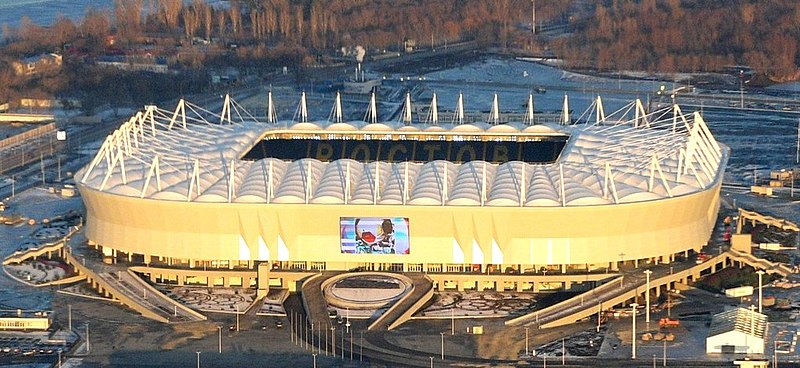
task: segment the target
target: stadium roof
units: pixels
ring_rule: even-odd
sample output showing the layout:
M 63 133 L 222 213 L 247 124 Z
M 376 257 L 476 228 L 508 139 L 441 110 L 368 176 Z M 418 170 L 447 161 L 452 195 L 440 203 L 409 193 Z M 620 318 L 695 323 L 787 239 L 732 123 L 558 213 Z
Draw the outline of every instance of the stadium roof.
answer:
M 476 206 L 584 206 L 649 201 L 703 191 L 718 179 L 728 154 L 714 139 L 699 113 L 684 114 L 676 104 L 647 114 L 639 100 L 606 117 L 600 97 L 576 122 L 569 119 L 565 102 L 565 124 L 528 125 L 523 122 L 504 124 L 409 125 L 401 122 L 380 122 L 276 121 L 270 112 L 266 118 L 255 118 L 226 95 L 221 114 L 214 113 L 182 100 L 174 111 L 151 106 L 133 116 L 105 140 L 92 162 L 77 177 L 84 186 L 109 193 L 138 198 L 193 202 L 272 203 L 387 205 Z M 512 138 L 523 136 L 569 136 L 568 140 L 556 162 L 543 164 L 514 161 L 502 163 L 475 161 L 460 163 L 442 160 L 427 162 L 362 162 L 346 159 L 324 162 L 311 158 L 290 161 L 268 158 L 252 161 L 240 160 L 262 138 L 278 134 L 322 138 L 324 134 L 346 134 L 372 137 L 423 133 L 457 136 L 465 134 Z

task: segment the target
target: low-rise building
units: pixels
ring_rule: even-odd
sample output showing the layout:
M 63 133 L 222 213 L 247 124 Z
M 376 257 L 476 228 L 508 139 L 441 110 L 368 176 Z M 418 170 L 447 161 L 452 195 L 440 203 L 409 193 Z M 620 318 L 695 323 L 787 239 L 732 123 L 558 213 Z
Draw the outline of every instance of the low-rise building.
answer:
M 16 75 L 31 75 L 46 71 L 55 70 L 59 69 L 61 67 L 63 60 L 61 55 L 53 53 L 43 54 L 25 58 L 12 62 L 12 67 Z
M 46 311 L 26 311 L 18 309 L 19 310 L 0 310 L 0 331 L 7 331 L 11 330 L 18 331 L 23 331 L 38 330 L 43 331 L 49 329 L 52 319 L 52 312 Z
M 139 57 L 119 56 L 114 55 L 110 56 L 99 57 L 95 64 L 112 67 L 122 70 L 138 72 L 139 71 L 157 73 L 168 73 L 168 65 L 165 58 L 148 56 Z
M 763 354 L 767 323 L 767 315 L 743 308 L 736 308 L 714 315 L 712 319 L 708 336 L 706 340 L 706 353 L 711 354 Z

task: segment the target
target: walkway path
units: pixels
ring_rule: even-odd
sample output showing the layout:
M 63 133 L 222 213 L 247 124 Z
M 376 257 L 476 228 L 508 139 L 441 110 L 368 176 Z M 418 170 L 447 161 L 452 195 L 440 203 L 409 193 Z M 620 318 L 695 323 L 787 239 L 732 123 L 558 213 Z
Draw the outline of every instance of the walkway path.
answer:
M 635 272 L 622 275 L 588 292 L 540 310 L 506 321 L 506 325 L 517 326 L 522 325 L 543 328 L 562 326 L 596 314 L 600 311 L 636 298 L 648 292 L 646 276 L 643 272 Z M 741 265 L 746 264 L 758 269 L 784 276 L 791 274 L 791 270 L 784 265 L 767 261 L 754 256 L 733 250 L 727 250 L 705 262 L 698 264 L 687 263 L 665 264 L 657 265 L 651 268 L 650 290 L 655 290 L 658 296 L 662 289 L 671 290 L 675 283 L 686 283 L 698 279 L 701 274 L 713 273 L 726 266 L 737 262 Z
M 78 273 L 86 275 L 91 285 L 102 294 L 117 300 L 140 313 L 144 316 L 162 322 L 169 323 L 206 320 L 205 316 L 189 308 L 166 296 L 127 269 L 126 267 L 106 264 L 88 249 L 80 236 L 69 240 L 64 252 L 67 263 L 72 264 Z

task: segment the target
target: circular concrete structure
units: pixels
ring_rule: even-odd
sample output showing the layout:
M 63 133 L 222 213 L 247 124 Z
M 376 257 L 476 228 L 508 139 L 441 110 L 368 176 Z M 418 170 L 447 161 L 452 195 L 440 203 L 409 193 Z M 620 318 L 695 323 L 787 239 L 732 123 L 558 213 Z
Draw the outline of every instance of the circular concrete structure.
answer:
M 93 161 L 75 175 L 88 210 L 86 237 L 101 246 L 107 255 L 128 254 L 154 262 L 194 266 L 205 264 L 252 266 L 253 262 L 270 261 L 285 269 L 348 270 L 353 268 L 424 272 L 523 271 L 550 265 L 587 269 L 612 266 L 619 261 L 668 259 L 674 254 L 702 247 L 708 239 L 719 208 L 719 191 L 729 150 L 716 142 L 699 114 L 683 114 L 678 107 L 645 114 L 640 103 L 631 104 L 630 116 L 607 117 L 596 106 L 583 121 L 566 125 L 510 123 L 506 124 L 420 125 L 353 122 L 282 122 L 252 118 L 229 101 L 218 116 L 182 101 L 175 111 L 165 111 L 152 106 L 134 116 L 108 137 Z M 529 152 L 543 148 L 553 156 L 541 160 Z
M 413 289 L 413 282 L 408 278 L 399 274 L 379 273 L 360 273 L 351 274 L 342 274 L 325 281 L 322 286 L 324 295 L 328 304 L 340 308 L 376 310 L 387 306 L 398 300 L 408 293 Z

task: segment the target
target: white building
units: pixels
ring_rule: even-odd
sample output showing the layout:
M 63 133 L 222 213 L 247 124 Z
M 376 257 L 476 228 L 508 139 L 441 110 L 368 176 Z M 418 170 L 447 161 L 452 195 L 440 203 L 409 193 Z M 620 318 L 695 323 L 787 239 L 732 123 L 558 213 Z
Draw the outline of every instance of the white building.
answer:
M 730 353 L 743 354 L 764 354 L 764 340 L 766 332 L 767 322 L 767 316 L 757 312 L 743 308 L 736 308 L 714 315 L 712 318 L 709 334 L 706 340 L 706 352 L 709 354 Z

